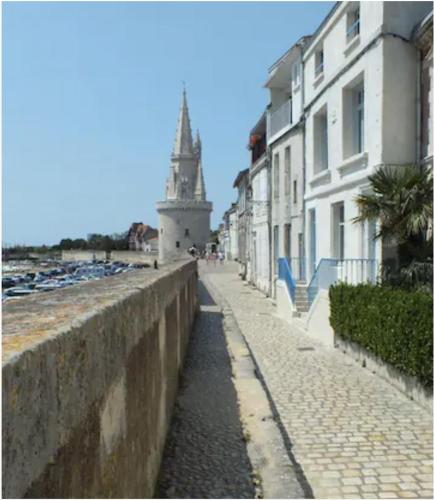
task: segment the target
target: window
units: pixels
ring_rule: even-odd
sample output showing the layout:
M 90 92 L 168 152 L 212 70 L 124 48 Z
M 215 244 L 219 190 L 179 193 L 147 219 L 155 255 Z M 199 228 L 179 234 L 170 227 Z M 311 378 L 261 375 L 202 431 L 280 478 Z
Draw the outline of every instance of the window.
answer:
M 345 255 L 345 230 L 344 207 L 344 203 L 340 202 L 332 205 L 332 219 L 333 217 L 332 226 L 333 233 L 332 238 L 332 253 L 334 259 L 343 260 Z
M 290 261 L 291 257 L 291 225 L 289 224 L 285 224 L 284 227 L 284 251 L 285 255 Z
M 274 246 L 273 245 L 274 266 L 274 271 L 277 276 L 278 272 L 278 268 L 279 248 L 279 226 L 275 224 L 273 231 L 273 236 L 274 236 L 273 240 Z
M 185 237 L 189 237 L 190 235 L 189 230 L 187 227 L 185 230 Z
M 365 128 L 364 119 L 365 112 L 364 107 L 364 83 L 358 78 L 358 83 L 349 86 L 343 89 L 343 155 L 344 159 L 360 153 L 364 152 L 365 148 L 364 139 Z
M 299 62 L 296 62 L 292 67 L 292 81 L 293 87 L 295 87 L 299 85 L 300 81 L 300 76 L 301 66 Z
M 355 138 L 356 152 L 359 153 L 363 152 L 364 148 L 364 90 L 362 85 L 362 88 L 359 88 L 354 91 L 355 109 Z
M 318 76 L 323 73 L 324 67 L 324 51 L 322 47 L 320 49 L 315 52 L 315 76 Z
M 314 129 L 313 133 L 314 145 L 314 175 L 328 168 L 328 131 L 327 108 L 325 105 L 323 108 L 314 115 Z
M 274 176 L 273 182 L 274 186 L 274 197 L 275 199 L 279 198 L 279 167 L 280 169 L 279 162 L 279 155 L 275 153 L 274 158 L 273 166 Z
M 176 248 L 180 248 L 180 242 L 178 241 L 176 241 Z
M 293 202 L 295 206 L 297 203 L 297 180 L 294 180 L 293 183 Z
M 290 172 L 291 164 L 290 151 L 290 147 L 286 147 L 285 150 L 285 156 L 284 161 L 285 161 L 284 165 L 285 173 L 285 195 L 289 195 L 290 193 Z
M 161 228 L 160 231 L 161 234 L 163 234 L 163 228 Z
M 347 41 L 349 41 L 356 37 L 360 34 L 360 11 L 359 7 L 358 7 L 348 12 L 347 17 L 347 31 L 346 35 L 347 37 Z

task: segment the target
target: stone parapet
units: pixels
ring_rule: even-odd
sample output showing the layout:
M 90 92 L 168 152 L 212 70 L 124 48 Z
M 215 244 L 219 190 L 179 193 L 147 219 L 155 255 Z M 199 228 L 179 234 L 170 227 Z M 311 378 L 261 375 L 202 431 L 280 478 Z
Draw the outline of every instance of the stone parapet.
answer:
M 194 260 L 168 265 L 163 270 L 145 269 L 45 294 L 40 294 L 9 302 L 3 306 L 3 461 L 3 498 L 147 498 L 152 497 L 177 389 L 179 376 L 197 306 L 197 265 Z
M 160 212 L 170 210 L 202 210 L 210 212 L 212 211 L 212 203 L 207 201 L 197 200 L 168 200 L 162 201 L 156 203 L 157 211 Z

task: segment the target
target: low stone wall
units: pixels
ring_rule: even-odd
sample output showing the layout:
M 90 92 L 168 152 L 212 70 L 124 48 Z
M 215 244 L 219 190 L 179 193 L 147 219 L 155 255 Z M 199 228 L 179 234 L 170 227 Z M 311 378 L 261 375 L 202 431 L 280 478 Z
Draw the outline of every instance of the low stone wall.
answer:
M 141 251 L 110 251 L 110 261 L 118 261 L 130 263 L 144 263 L 153 264 L 156 259 L 158 262 L 158 252 L 149 252 L 149 253 Z
M 433 392 L 423 387 L 416 377 L 412 377 L 404 374 L 379 358 L 358 344 L 343 339 L 337 335 L 335 337 L 335 346 L 343 352 L 348 355 L 361 365 L 385 380 L 400 391 L 426 409 L 431 412 L 433 411 Z
M 156 259 L 158 262 L 158 252 L 128 251 L 129 250 L 107 252 L 103 251 L 85 250 L 63 250 L 61 258 L 65 261 L 80 261 L 103 260 L 109 259 L 111 261 L 119 261 L 129 263 L 144 263 L 153 264 Z
M 97 250 L 62 250 L 61 255 L 61 259 L 65 261 L 80 261 L 101 260 L 106 260 L 106 252 Z
M 164 270 L 144 269 L 49 293 L 41 294 L 6 303 L 3 308 L 3 461 L 3 498 L 59 498 L 141 498 L 152 497 L 177 389 L 181 368 L 197 306 L 197 266 L 195 260 L 166 266 Z

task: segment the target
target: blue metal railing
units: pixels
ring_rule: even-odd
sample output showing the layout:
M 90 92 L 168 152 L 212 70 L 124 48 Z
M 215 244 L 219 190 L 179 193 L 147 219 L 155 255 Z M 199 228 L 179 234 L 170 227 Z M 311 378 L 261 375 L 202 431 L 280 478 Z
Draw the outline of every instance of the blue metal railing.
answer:
M 278 258 L 278 279 L 285 281 L 290 296 L 293 303 L 295 302 L 295 290 L 296 286 L 293 278 L 291 272 L 288 262 L 286 258 Z
M 365 283 L 369 282 L 376 283 L 378 272 L 378 265 L 376 259 L 342 259 L 344 260 L 323 258 L 320 261 L 308 286 L 307 292 L 309 304 L 311 306 L 319 290 L 327 290 L 333 284 L 341 281 L 353 284 Z

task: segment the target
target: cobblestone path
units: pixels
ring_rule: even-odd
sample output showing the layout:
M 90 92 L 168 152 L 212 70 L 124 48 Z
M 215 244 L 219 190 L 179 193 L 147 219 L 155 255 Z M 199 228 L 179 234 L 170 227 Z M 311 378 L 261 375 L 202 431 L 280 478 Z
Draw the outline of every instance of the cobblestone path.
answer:
M 255 492 L 251 477 L 251 467 L 245 444 L 239 415 L 236 392 L 231 379 L 232 373 L 222 325 L 222 314 L 203 285 L 199 284 L 199 297 L 201 305 L 201 312 L 195 324 L 185 361 L 183 375 L 169 434 L 166 443 L 160 474 L 158 490 L 155 496 L 161 498 L 254 498 Z
M 320 498 L 432 498 L 432 416 L 387 383 L 358 365 L 341 352 L 322 346 L 303 334 L 292 331 L 286 322 L 275 315 L 276 310 L 271 301 L 239 279 L 234 264 L 227 263 L 220 267 L 201 267 L 205 282 L 217 290 L 230 307 L 256 361 L 280 419 L 290 451 L 302 469 L 315 497 Z

